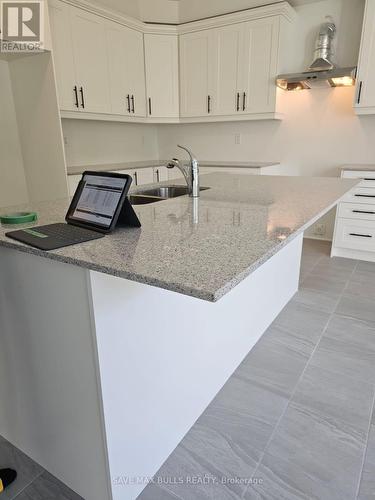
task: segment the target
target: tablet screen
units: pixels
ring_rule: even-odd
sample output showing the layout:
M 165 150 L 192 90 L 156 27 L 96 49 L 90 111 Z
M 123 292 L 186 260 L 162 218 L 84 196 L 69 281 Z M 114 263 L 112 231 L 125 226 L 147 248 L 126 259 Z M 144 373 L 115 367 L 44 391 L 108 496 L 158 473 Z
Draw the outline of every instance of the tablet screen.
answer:
M 115 215 L 121 198 L 128 181 L 128 177 L 113 177 L 97 175 L 84 175 L 79 188 L 81 191 L 75 205 L 69 215 L 69 219 L 75 220 L 84 223 L 93 224 L 105 228 L 109 228 Z

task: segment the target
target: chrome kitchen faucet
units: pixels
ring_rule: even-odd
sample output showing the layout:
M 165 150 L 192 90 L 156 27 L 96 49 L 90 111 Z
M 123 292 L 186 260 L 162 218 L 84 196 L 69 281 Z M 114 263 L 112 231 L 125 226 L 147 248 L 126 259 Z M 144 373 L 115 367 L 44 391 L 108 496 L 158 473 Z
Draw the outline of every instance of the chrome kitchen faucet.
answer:
M 182 173 L 186 181 L 188 188 L 188 192 L 189 196 L 194 197 L 199 197 L 200 188 L 199 185 L 199 167 L 198 162 L 191 151 L 184 146 L 178 145 L 178 147 L 186 151 L 190 158 L 190 164 L 186 165 L 182 164 L 177 158 L 173 158 L 167 165 L 167 168 L 172 168 L 177 167 Z

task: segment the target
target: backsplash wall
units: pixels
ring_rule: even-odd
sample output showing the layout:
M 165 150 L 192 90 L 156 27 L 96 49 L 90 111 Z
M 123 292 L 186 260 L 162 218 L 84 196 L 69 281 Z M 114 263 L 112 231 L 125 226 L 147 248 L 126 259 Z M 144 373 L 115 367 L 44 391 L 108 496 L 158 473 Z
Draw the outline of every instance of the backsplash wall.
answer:
M 66 161 L 68 166 L 127 162 L 154 160 L 158 158 L 158 148 L 156 127 L 153 125 L 95 121 L 63 119 L 62 122 L 65 147 Z

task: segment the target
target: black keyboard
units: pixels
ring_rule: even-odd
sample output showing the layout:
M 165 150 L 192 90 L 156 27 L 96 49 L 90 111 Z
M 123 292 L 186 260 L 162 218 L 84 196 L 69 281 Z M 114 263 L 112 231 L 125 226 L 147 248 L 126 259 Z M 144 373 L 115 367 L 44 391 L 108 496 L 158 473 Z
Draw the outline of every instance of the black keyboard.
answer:
M 6 236 L 43 250 L 51 250 L 60 248 L 97 239 L 104 237 L 104 234 L 91 230 L 63 223 L 57 223 L 43 226 L 37 226 L 27 229 L 9 232 Z

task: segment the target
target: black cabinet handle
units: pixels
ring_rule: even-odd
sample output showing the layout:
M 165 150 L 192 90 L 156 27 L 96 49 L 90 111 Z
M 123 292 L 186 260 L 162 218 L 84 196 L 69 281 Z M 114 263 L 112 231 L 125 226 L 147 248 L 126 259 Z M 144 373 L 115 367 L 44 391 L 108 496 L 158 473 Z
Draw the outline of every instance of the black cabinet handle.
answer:
M 357 101 L 357 104 L 360 104 L 362 91 L 363 83 L 364 82 L 360 81 L 359 86 Z
M 363 178 L 364 181 L 375 181 L 375 178 Z
M 158 184 L 160 182 L 160 178 L 159 169 L 157 169 L 156 171 L 157 179 Z
M 236 111 L 238 112 L 240 109 L 240 94 L 238 91 L 237 95 L 236 106 Z
M 211 112 L 211 97 L 212 96 L 208 95 L 207 100 L 207 109 L 209 115 Z
M 78 90 L 77 86 L 74 86 L 75 100 L 75 105 L 78 109 L 79 107 L 78 94 Z
M 242 108 L 244 112 L 246 109 L 246 92 L 244 92 L 243 95 L 243 108 Z
M 138 185 L 138 176 L 137 172 L 134 172 L 135 184 L 137 187 Z
M 129 93 L 126 97 L 127 101 L 127 110 L 129 114 L 131 112 L 130 103 L 130 96 Z
M 371 195 L 359 194 L 355 194 L 355 197 L 359 197 L 370 198 L 375 198 L 375 195 Z
M 85 107 L 84 92 L 82 85 L 80 88 L 81 100 L 81 105 L 84 110 Z
M 349 233 L 350 236 L 362 237 L 367 238 L 372 238 L 372 235 L 361 234 L 355 233 Z
M 132 108 L 132 112 L 134 115 L 135 111 L 135 102 L 134 95 L 131 96 Z
M 374 214 L 375 216 L 375 212 L 373 211 L 357 210 L 352 210 L 353 213 L 369 214 Z
M 149 115 L 152 115 L 152 105 L 151 96 L 148 100 L 149 108 Z

